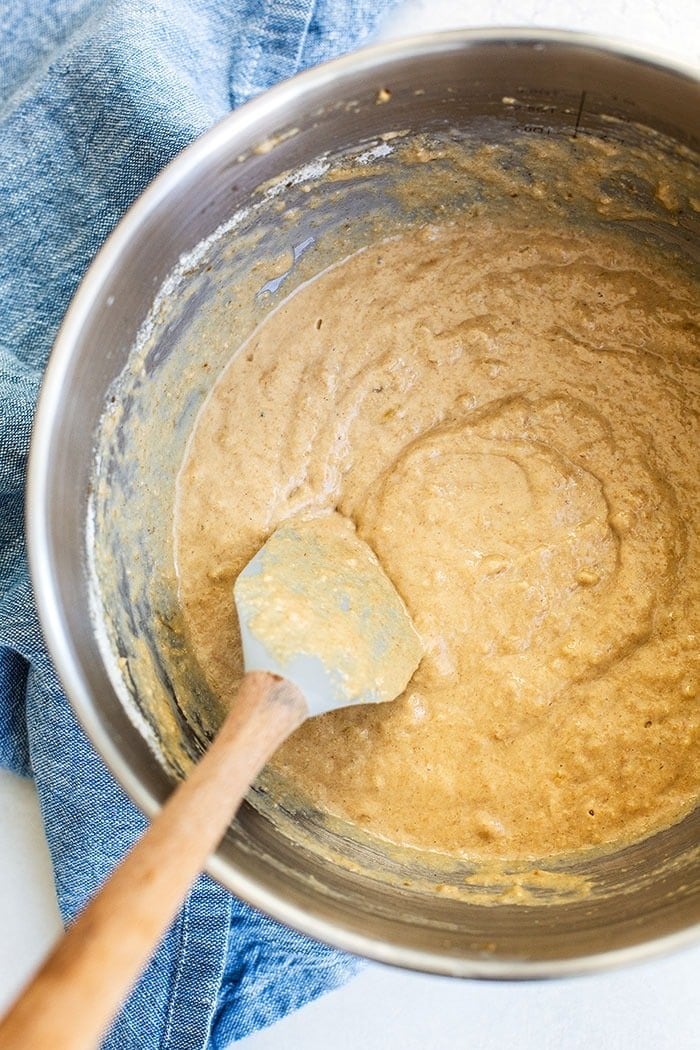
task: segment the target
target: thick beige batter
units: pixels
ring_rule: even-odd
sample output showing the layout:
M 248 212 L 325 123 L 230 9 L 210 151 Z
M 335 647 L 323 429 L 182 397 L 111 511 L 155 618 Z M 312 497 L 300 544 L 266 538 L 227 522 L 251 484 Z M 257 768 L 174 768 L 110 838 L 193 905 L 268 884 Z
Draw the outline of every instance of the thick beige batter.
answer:
M 544 856 L 633 839 L 676 820 L 696 802 L 700 783 L 698 625 L 700 480 L 698 468 L 699 353 L 693 320 L 697 292 L 684 276 L 620 240 L 565 231 L 509 228 L 475 220 L 422 231 L 368 248 L 301 288 L 265 322 L 230 364 L 203 408 L 180 476 L 176 531 L 180 593 L 191 644 L 211 688 L 226 706 L 242 671 L 230 591 L 240 569 L 277 525 L 294 514 L 339 509 L 373 548 L 408 605 L 428 652 L 404 695 L 392 704 L 336 712 L 306 723 L 275 759 L 275 768 L 318 807 L 394 842 L 479 858 Z

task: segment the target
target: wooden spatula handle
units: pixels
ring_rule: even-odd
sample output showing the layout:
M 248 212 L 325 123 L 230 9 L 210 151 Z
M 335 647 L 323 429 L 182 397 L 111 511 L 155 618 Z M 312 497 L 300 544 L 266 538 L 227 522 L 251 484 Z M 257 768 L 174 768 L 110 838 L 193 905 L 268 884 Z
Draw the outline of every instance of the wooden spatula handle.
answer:
M 308 708 L 301 692 L 288 682 L 267 673 L 253 671 L 245 676 L 239 694 L 213 744 L 186 780 L 180 784 L 143 837 L 69 929 L 0 1024 L 1 1050 L 93 1050 L 171 921 L 194 878 L 224 834 L 249 785 L 277 747 L 306 717 Z

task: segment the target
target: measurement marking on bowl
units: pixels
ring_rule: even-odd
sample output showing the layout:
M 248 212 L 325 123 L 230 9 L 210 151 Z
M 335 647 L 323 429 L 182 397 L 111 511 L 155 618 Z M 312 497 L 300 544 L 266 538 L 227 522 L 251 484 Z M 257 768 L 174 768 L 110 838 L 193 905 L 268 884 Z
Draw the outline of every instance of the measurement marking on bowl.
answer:
M 577 138 L 579 128 L 585 103 L 586 96 L 586 92 L 584 89 L 581 94 L 575 125 L 573 134 L 573 138 Z

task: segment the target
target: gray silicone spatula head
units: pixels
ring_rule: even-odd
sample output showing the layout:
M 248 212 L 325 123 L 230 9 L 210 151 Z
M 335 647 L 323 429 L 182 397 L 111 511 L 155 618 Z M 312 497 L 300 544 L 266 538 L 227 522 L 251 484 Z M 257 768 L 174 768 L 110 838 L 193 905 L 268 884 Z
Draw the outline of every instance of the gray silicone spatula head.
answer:
M 234 596 L 240 623 L 245 671 L 268 671 L 288 679 L 304 693 L 311 716 L 353 704 L 393 700 L 403 691 L 423 656 L 423 646 L 402 600 L 369 546 L 359 538 L 350 522 L 337 513 L 325 517 L 291 522 L 277 529 L 236 580 Z

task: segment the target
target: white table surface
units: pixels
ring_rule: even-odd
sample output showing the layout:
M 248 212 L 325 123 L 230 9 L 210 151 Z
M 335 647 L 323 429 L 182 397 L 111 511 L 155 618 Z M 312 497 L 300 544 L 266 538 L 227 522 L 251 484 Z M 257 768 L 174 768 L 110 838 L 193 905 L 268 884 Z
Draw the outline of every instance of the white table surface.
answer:
M 451 1050 L 467 1046 L 472 1050 L 502 1050 L 515 1045 L 521 1050 L 698 1050 L 700 1046 L 700 951 L 698 947 L 622 971 L 561 981 L 517 984 L 470 982 L 424 976 L 372 965 L 347 986 L 320 999 L 272 1027 L 238 1043 L 242 1050 L 323 1050 L 330 1045 L 336 1050 Z M 533 25 L 583 30 L 617 36 L 636 44 L 653 46 L 700 65 L 700 4 L 695 0 L 580 0 L 484 0 L 412 0 L 387 17 L 380 31 L 381 38 L 434 29 L 483 25 Z M 61 930 L 50 867 L 35 791 L 31 784 L 0 770 L 0 1008 L 9 1001 Z

